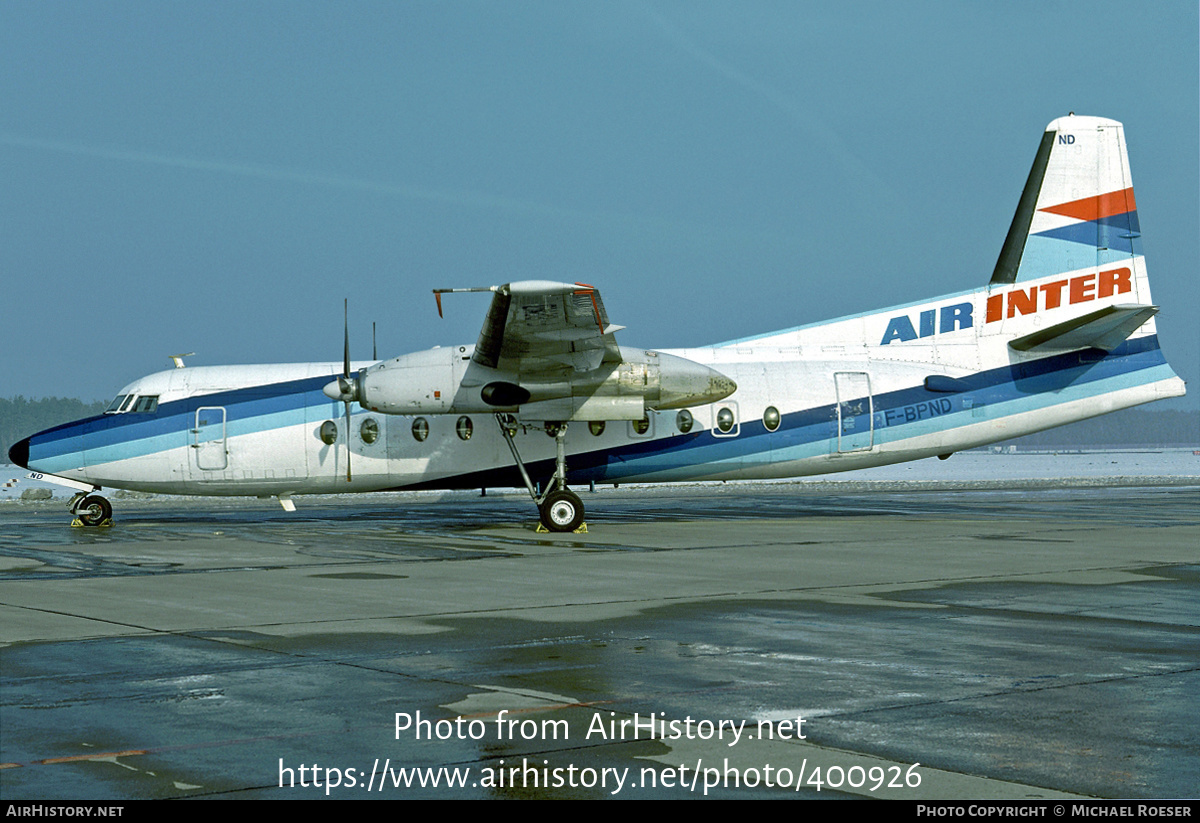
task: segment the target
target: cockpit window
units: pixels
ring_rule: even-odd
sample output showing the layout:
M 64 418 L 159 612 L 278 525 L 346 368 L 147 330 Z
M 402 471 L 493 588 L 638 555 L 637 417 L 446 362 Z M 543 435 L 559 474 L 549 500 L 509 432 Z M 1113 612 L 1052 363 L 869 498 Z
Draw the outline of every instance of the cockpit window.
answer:
M 156 411 L 159 395 L 150 395 L 138 396 L 134 394 L 118 395 L 109 406 L 104 413 L 123 413 L 127 412 L 152 413 Z
M 142 396 L 137 399 L 136 405 L 130 410 L 137 413 L 153 413 L 156 409 L 158 400 L 158 396 Z

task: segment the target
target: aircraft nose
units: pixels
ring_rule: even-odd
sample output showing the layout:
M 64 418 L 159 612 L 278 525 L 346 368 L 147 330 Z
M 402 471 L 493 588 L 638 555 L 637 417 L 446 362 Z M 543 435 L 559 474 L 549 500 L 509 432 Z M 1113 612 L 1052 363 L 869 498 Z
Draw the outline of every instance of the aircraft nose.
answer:
M 8 452 L 9 461 L 13 464 L 28 469 L 29 454 L 30 448 L 30 438 L 25 438 L 12 445 Z

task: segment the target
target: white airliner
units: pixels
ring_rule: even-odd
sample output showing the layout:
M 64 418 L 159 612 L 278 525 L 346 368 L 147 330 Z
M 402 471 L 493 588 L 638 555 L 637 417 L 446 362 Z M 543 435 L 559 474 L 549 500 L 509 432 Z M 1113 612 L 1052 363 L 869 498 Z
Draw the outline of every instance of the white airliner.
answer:
M 548 530 L 573 531 L 583 520 L 583 504 L 566 483 L 783 478 L 869 467 L 952 453 L 1185 392 L 1159 349 L 1122 124 L 1111 120 L 1071 115 L 1048 125 L 990 282 L 977 290 L 701 348 L 653 351 L 619 346 L 597 290 L 587 285 L 530 280 L 482 289 L 436 289 L 439 311 L 445 291 L 490 291 L 493 297 L 477 342 L 365 363 L 338 363 L 176 368 L 142 378 L 124 387 L 104 414 L 39 432 L 11 447 L 10 459 L 39 477 L 76 488 L 71 508 L 85 526 L 109 522 L 112 506 L 95 492 L 104 487 L 177 494 L 275 496 L 291 511 L 293 495 L 405 489 L 527 487 Z

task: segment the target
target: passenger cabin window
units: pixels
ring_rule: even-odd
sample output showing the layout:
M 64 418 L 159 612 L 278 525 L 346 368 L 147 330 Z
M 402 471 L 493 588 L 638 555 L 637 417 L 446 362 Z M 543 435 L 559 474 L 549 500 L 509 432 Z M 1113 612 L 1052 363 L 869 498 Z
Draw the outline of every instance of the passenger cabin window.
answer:
M 773 406 L 768 406 L 764 412 L 763 417 L 764 426 L 768 431 L 773 432 L 777 430 L 781 422 L 781 415 L 777 408 Z
M 473 434 L 473 424 L 470 417 L 466 416 L 461 416 L 456 423 L 456 432 L 458 437 L 464 441 L 470 440 Z

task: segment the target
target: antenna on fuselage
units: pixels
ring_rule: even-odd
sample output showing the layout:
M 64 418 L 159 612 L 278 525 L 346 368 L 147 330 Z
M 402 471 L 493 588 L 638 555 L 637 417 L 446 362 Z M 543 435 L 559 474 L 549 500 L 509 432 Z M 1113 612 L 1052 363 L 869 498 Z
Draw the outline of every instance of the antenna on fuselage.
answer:
M 193 356 L 196 352 L 188 352 L 190 353 L 168 355 L 169 359 L 173 364 L 175 369 L 182 369 L 186 366 L 183 361 L 183 357 Z

